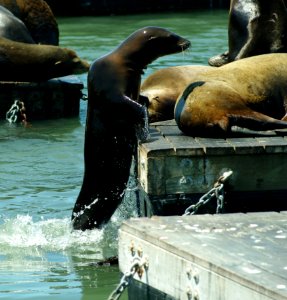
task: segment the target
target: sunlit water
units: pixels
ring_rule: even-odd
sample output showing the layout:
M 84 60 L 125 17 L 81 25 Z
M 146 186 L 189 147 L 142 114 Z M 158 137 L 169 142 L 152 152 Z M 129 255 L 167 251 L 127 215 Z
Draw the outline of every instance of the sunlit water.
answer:
M 120 208 L 105 229 L 82 232 L 71 230 L 70 215 L 81 185 L 83 173 L 83 159 L 84 127 L 86 112 L 86 102 L 81 101 L 80 117 L 74 119 L 33 122 L 31 128 L 24 128 L 20 126 L 12 126 L 0 120 L 0 299 L 106 299 L 119 281 L 118 267 L 96 267 L 97 261 L 117 254 L 117 230 L 123 219 L 135 214 L 133 195 L 129 193 L 124 205 Z M 80 56 L 90 62 L 112 50 L 116 46 L 128 35 L 137 29 L 149 25 L 165 27 L 191 40 L 192 46 L 191 51 L 161 58 L 148 67 L 145 76 L 159 68 L 176 65 L 193 64 L 207 64 L 207 58 L 226 50 L 227 26 L 227 12 L 222 11 L 214 12 L 199 12 L 180 14 L 165 14 L 134 16 L 65 18 L 59 19 L 62 46 L 75 49 Z M 86 73 L 79 78 L 86 84 Z M 126 293 L 122 299 L 127 299 Z

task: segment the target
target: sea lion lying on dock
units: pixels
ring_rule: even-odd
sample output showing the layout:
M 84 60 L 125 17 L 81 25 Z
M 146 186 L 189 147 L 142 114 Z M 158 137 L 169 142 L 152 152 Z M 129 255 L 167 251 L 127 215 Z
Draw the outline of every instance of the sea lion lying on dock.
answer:
M 135 153 L 137 143 L 136 128 L 143 125 L 146 110 L 138 103 L 141 76 L 146 66 L 159 57 L 183 51 L 191 45 L 189 41 L 163 28 L 155 27 L 145 27 L 134 32 L 126 39 L 112 52 L 94 61 L 91 66 L 88 76 L 88 104 L 86 125 L 84 154 L 85 162 L 85 169 L 83 183 L 72 213 L 73 228 L 82 230 L 102 227 L 110 218 L 122 200 L 129 177 L 132 158 Z
M 179 127 L 185 134 L 193 136 L 201 135 L 214 137 L 219 136 L 225 136 L 231 133 L 232 126 L 235 126 L 259 131 L 287 128 L 287 119 L 286 115 L 287 99 L 287 54 L 265 54 L 236 61 L 221 67 L 212 70 L 199 75 L 196 80 L 187 87 L 177 101 L 175 109 L 175 119 Z
M 34 42 L 38 44 L 57 45 L 59 44 L 59 31 L 57 22 L 55 17 L 51 9 L 47 3 L 43 0 L 0 0 L 0 4 L 11 12 L 24 23 L 28 30 Z
M 86 61 L 80 59 L 74 51 L 67 48 L 62 48 L 57 46 L 47 45 L 30 44 L 12 41 L 11 40 L 0 37 L 0 81 L 42 81 L 57 77 L 65 76 L 71 74 L 80 74 L 88 71 L 89 65 Z
M 0 37 L 6 38 L 15 41 L 26 43 L 35 44 L 35 42 L 32 37 L 29 31 L 23 22 L 8 10 L 4 7 L 0 5 Z
M 265 1 L 267 0 L 232 0 L 230 6 L 228 32 L 228 51 L 220 55 L 218 55 L 209 59 L 209 65 L 217 67 L 233 61 L 248 57 L 262 54 L 287 52 L 287 10 L 285 5 L 287 1 L 279 0 Z
M 174 118 L 174 109 L 176 101 L 178 97 L 189 83 L 201 73 L 213 68 L 209 66 L 191 65 L 185 66 L 177 66 L 165 68 L 156 71 L 150 75 L 146 78 L 141 86 L 140 94 L 148 98 L 147 108 L 148 107 L 149 122 L 155 122 L 167 120 Z

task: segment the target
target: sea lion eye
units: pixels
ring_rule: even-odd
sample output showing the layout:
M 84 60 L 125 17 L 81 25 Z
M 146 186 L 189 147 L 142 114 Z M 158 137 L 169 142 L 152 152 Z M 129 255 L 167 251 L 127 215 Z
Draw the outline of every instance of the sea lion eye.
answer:
M 149 36 L 148 40 L 151 40 L 157 38 L 154 36 Z

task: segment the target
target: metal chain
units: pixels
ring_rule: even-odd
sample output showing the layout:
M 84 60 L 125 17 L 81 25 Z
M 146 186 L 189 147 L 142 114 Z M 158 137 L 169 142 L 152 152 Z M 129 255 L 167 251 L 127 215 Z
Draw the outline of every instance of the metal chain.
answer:
M 10 123 L 25 122 L 26 122 L 26 118 L 24 102 L 23 102 L 19 100 L 15 100 L 13 104 L 9 110 L 6 114 L 6 120 Z
M 111 294 L 108 299 L 109 300 L 119 300 L 123 293 L 130 283 L 131 280 L 137 272 L 140 272 L 141 274 L 141 268 L 146 267 L 147 263 L 146 259 L 141 258 L 139 257 L 135 257 L 129 271 L 126 272 L 121 279 L 119 284 L 116 288 Z
M 215 197 L 217 200 L 217 206 L 216 213 L 220 213 L 223 211 L 224 201 L 224 184 L 227 179 L 234 173 L 230 170 L 223 173 L 223 175 L 219 177 L 214 186 L 212 189 L 202 196 L 196 204 L 193 204 L 188 207 L 183 215 L 183 216 L 196 214 L 200 207 L 204 206 L 205 205 L 210 202 L 211 199 Z
M 6 120 L 10 123 L 16 123 L 18 119 L 20 111 L 20 102 L 19 100 L 15 100 L 8 112 L 6 114 Z
M 88 98 L 87 94 L 82 93 L 81 95 L 81 99 L 84 101 L 87 101 L 88 99 Z

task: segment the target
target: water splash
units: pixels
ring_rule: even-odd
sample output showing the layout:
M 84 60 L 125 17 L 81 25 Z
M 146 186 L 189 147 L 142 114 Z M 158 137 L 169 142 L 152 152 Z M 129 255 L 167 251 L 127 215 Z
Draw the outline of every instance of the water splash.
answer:
M 150 138 L 149 129 L 148 115 L 148 111 L 146 107 L 144 106 L 143 105 L 144 111 L 144 115 L 145 115 L 143 120 L 143 124 L 138 124 L 136 127 L 136 133 L 137 137 L 140 142 L 144 142 L 148 140 Z
M 14 218 L 10 219 L 4 219 L 3 223 L 0 227 L 0 248 L 2 251 L 6 248 L 39 248 L 48 251 L 63 251 L 77 247 L 81 247 L 90 245 L 99 244 L 102 242 L 104 234 L 104 230 L 96 230 L 84 232 L 80 231 L 73 231 L 71 227 L 71 223 L 69 218 L 59 219 L 53 219 L 34 221 L 32 216 L 26 215 L 18 215 Z

